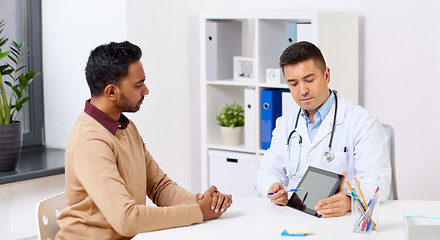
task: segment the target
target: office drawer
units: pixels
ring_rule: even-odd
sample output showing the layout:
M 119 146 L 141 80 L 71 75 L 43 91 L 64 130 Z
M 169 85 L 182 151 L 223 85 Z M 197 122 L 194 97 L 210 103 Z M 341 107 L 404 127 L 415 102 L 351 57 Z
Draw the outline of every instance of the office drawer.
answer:
M 230 194 L 237 197 L 254 197 L 258 195 L 254 187 L 256 168 L 256 158 L 255 154 L 232 152 L 230 151 L 208 150 L 209 164 L 209 184 L 217 186 L 220 192 Z

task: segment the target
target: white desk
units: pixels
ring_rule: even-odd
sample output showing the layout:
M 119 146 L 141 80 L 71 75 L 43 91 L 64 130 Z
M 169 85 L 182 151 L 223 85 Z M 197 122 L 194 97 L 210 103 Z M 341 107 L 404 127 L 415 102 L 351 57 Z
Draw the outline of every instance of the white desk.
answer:
M 428 211 L 432 209 L 440 209 L 440 202 L 436 201 L 386 201 L 380 205 L 378 232 L 374 234 L 363 234 L 351 232 L 353 224 L 349 212 L 345 216 L 334 218 L 317 218 L 291 208 L 278 206 L 271 203 L 268 199 L 258 198 L 237 198 L 233 200 L 233 204 L 219 219 L 208 221 L 202 223 L 189 226 L 139 234 L 132 239 L 136 240 L 145 239 L 210 239 L 265 239 L 269 240 L 276 239 L 303 239 L 296 237 L 281 237 L 281 233 L 285 227 L 308 226 L 313 230 L 314 234 L 305 236 L 309 239 L 404 239 L 404 234 L 403 223 L 405 210 Z

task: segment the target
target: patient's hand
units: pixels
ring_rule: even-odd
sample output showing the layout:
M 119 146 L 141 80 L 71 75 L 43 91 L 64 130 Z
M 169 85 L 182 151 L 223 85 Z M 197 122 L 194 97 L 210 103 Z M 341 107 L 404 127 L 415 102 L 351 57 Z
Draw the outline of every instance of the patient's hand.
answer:
M 197 194 L 197 202 L 201 209 L 203 216 L 204 220 L 208 220 L 215 219 L 222 215 L 224 211 L 231 206 L 232 202 L 232 196 L 223 194 L 217 191 L 217 189 L 215 186 L 211 186 L 204 194 Z

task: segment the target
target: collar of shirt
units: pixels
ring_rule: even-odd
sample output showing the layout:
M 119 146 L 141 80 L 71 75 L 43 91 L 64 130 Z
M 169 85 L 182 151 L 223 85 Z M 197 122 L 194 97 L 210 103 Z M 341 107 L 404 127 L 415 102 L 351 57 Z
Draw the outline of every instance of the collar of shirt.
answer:
M 108 115 L 97 108 L 90 103 L 90 99 L 86 101 L 85 106 L 84 112 L 86 113 L 97 121 L 102 125 L 109 131 L 114 135 L 116 135 L 116 131 L 119 129 L 125 129 L 127 128 L 129 124 L 129 120 L 128 119 L 125 115 L 121 114 L 119 120 L 117 121 L 112 118 Z
M 313 141 L 315 135 L 321 124 L 323 119 L 327 116 L 332 106 L 335 97 L 333 92 L 332 91 L 329 97 L 325 102 L 318 110 L 314 115 L 314 119 L 315 123 L 312 123 L 309 118 L 305 110 L 303 108 L 301 111 L 301 116 L 306 120 L 307 124 L 307 128 L 309 135 L 311 141 Z

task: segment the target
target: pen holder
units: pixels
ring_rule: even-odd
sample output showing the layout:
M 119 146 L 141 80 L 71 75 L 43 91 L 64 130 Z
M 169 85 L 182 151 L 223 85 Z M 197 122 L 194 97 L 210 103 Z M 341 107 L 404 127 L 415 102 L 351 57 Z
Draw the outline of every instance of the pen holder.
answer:
M 352 197 L 351 202 L 351 211 L 353 226 L 353 231 L 360 233 L 374 233 L 378 230 L 379 222 L 379 200 L 377 199 L 377 195 L 364 195 L 363 199 L 360 195 L 359 198 Z

